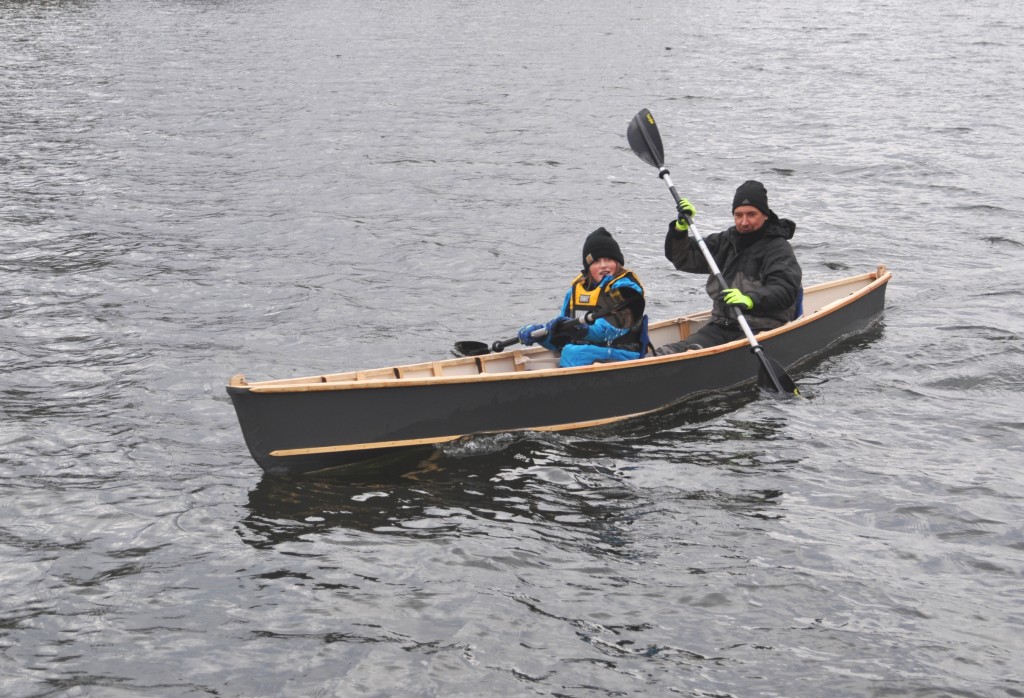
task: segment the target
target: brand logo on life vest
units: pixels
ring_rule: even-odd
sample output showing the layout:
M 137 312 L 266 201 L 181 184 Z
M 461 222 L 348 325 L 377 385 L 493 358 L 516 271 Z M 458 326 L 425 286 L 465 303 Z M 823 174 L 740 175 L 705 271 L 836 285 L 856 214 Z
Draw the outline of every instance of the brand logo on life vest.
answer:
M 579 297 L 579 303 L 584 304 L 590 303 L 590 298 L 592 297 L 588 294 L 581 294 Z

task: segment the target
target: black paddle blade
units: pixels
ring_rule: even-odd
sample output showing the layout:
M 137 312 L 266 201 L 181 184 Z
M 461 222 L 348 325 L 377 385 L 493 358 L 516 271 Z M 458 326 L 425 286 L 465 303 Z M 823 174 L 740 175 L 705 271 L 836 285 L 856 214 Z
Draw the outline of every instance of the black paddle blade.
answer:
M 457 356 L 478 356 L 487 354 L 500 352 L 510 346 L 520 343 L 521 339 L 517 336 L 508 339 L 496 341 L 489 345 L 483 342 L 471 341 L 460 341 L 455 343 L 453 353 Z
M 640 111 L 629 124 L 627 131 L 627 139 L 633 152 L 644 161 L 650 165 L 660 169 L 664 162 L 664 151 L 659 131 L 652 115 L 649 110 L 645 108 Z
M 490 353 L 490 347 L 486 344 L 482 342 L 470 341 L 460 341 L 455 343 L 453 351 L 457 356 L 477 356 Z
M 795 383 L 785 370 L 783 366 L 760 350 L 758 357 L 761 362 L 757 380 L 758 386 L 764 390 L 794 396 L 800 396 L 799 390 Z

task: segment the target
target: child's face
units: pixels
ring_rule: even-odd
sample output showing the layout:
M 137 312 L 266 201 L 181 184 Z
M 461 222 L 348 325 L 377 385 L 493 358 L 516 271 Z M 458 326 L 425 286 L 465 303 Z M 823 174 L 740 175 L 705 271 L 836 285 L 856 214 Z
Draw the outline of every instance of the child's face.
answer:
M 588 268 L 589 274 L 591 278 L 595 283 L 599 283 L 604 277 L 615 274 L 618 270 L 619 265 L 618 262 L 610 258 L 605 257 L 595 260 Z

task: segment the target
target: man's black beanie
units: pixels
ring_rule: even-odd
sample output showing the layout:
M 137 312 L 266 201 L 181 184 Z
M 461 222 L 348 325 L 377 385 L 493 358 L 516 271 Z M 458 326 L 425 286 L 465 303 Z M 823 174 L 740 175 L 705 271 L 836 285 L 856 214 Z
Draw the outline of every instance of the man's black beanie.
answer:
M 761 182 L 754 180 L 748 180 L 738 187 L 734 196 L 732 209 L 734 212 L 737 207 L 745 205 L 753 206 L 766 215 L 770 215 L 770 210 L 768 205 L 767 192 L 764 186 Z

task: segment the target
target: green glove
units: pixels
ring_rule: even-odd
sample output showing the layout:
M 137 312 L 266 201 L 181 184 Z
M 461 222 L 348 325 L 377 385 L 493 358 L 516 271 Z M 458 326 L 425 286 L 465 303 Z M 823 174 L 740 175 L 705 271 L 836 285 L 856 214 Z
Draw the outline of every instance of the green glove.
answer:
M 723 302 L 729 305 L 734 305 L 743 306 L 746 310 L 751 310 L 754 304 L 752 299 L 748 296 L 742 293 L 739 289 L 733 288 L 729 288 L 721 292 L 721 298 Z
M 686 198 L 681 198 L 677 205 L 677 209 L 678 217 L 675 223 L 676 229 L 680 232 L 687 232 L 689 229 L 689 223 L 687 218 L 692 218 L 697 213 L 695 208 Z

